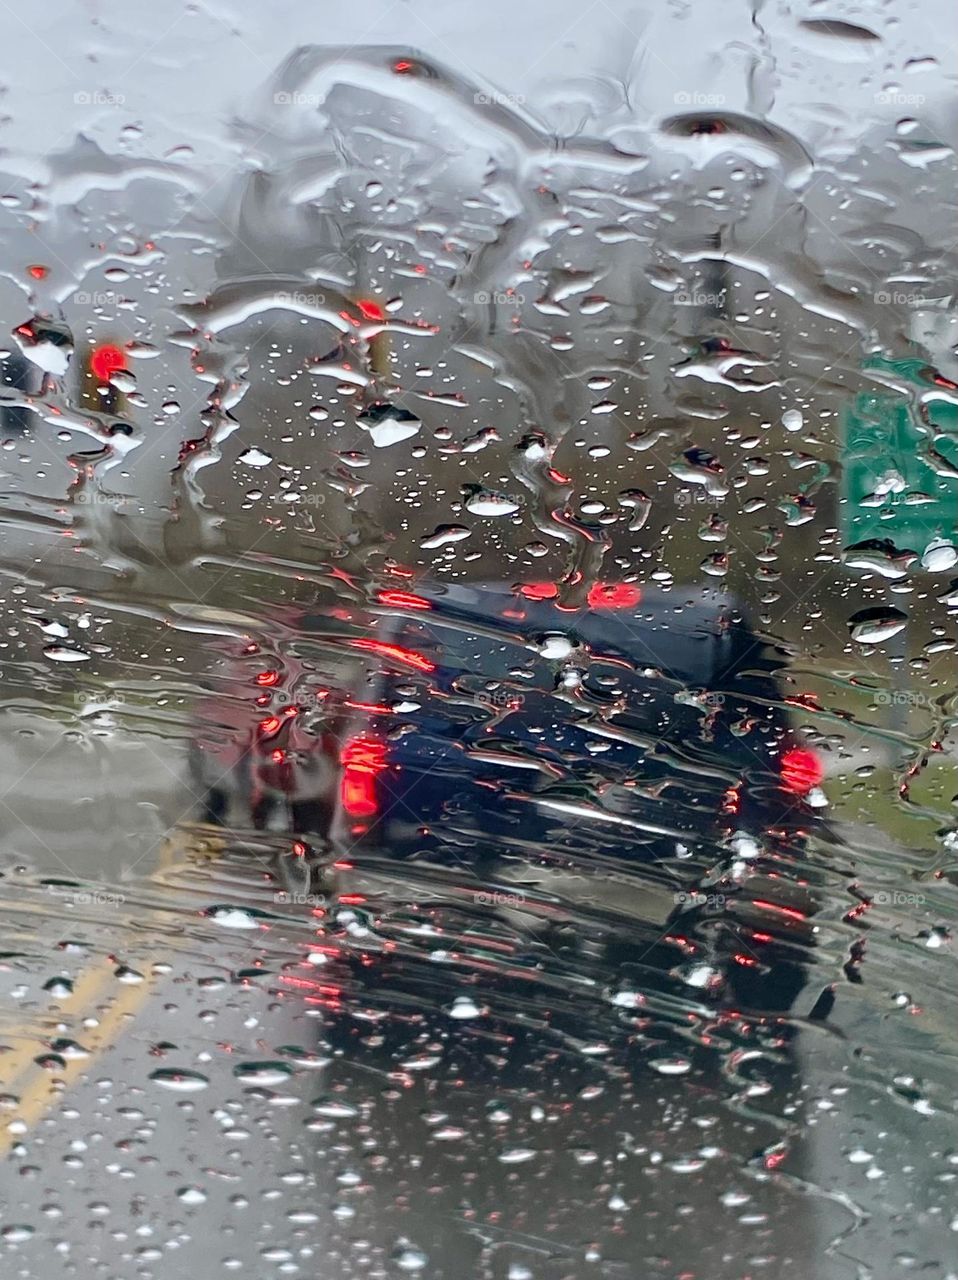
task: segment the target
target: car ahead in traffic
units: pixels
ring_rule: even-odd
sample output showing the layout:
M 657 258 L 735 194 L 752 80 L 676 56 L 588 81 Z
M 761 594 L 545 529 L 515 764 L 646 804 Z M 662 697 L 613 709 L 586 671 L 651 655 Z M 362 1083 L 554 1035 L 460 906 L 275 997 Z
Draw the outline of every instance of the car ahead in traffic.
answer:
M 680 946 L 693 930 L 713 941 L 703 948 L 687 940 L 686 953 L 705 986 L 715 977 L 708 955 L 735 956 L 744 982 L 792 964 L 811 940 L 812 895 L 801 877 L 802 844 L 813 822 L 822 774 L 819 759 L 793 731 L 779 683 L 783 660 L 757 637 L 734 602 L 716 588 L 651 589 L 628 583 L 595 586 L 581 608 L 564 605 L 554 585 L 493 583 L 382 591 L 346 632 L 332 612 L 304 610 L 294 621 L 296 658 L 255 674 L 248 698 L 256 717 L 245 730 L 238 720 L 214 753 L 198 734 L 190 756 L 207 821 L 293 832 L 306 848 L 331 849 L 356 884 L 369 866 L 408 877 L 418 863 L 480 878 L 491 904 L 555 928 L 585 905 L 604 937 L 623 939 L 623 924 L 640 924 Z M 354 673 L 342 688 L 317 689 L 309 674 L 310 642 L 352 655 Z

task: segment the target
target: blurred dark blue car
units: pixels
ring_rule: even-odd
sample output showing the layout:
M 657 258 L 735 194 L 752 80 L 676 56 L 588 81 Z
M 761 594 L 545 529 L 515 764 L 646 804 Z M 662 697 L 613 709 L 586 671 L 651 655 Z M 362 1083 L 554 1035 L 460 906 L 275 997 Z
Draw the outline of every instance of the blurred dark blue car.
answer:
M 666 933 L 681 950 L 683 934 L 724 933 L 723 964 L 735 956 L 742 971 L 765 969 L 776 945 L 808 944 L 813 906 L 799 869 L 822 772 L 818 757 L 791 728 L 780 681 L 785 659 L 757 637 L 733 600 L 713 588 L 650 589 L 624 583 L 594 587 L 581 607 L 566 607 L 552 584 L 443 585 L 381 592 L 353 629 L 337 635 L 329 613 L 304 611 L 296 621 L 301 656 L 310 642 L 336 643 L 357 660 L 349 689 L 327 691 L 319 711 L 304 711 L 308 663 L 292 662 L 257 693 L 257 706 L 267 705 L 225 769 L 194 749 L 194 781 L 203 790 L 206 819 L 288 830 L 332 848 L 345 866 L 377 858 L 400 864 L 417 860 L 481 878 L 493 905 L 539 917 L 551 927 L 584 908 L 604 933 L 622 938 L 624 923 Z

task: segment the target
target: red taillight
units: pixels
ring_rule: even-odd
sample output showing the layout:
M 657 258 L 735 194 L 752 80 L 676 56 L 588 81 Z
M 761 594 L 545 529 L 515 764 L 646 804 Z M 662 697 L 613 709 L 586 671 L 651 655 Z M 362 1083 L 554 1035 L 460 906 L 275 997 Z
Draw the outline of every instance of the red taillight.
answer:
M 824 778 L 824 768 L 818 756 L 811 750 L 796 748 L 785 752 L 781 759 L 780 768 L 783 788 L 793 794 L 803 795 L 820 785 Z
M 548 582 L 523 584 L 519 588 L 519 593 L 527 599 L 536 600 L 554 599 L 558 594 L 558 588 L 555 583 Z
M 373 738 L 356 738 L 345 744 L 340 753 L 340 760 L 343 770 L 340 789 L 342 806 L 347 815 L 354 818 L 369 818 L 377 815 L 379 805 L 376 790 L 376 777 L 387 767 L 385 743 Z
M 625 609 L 634 608 L 641 602 L 641 590 L 636 584 L 624 583 L 595 583 L 588 593 L 588 604 L 593 609 Z

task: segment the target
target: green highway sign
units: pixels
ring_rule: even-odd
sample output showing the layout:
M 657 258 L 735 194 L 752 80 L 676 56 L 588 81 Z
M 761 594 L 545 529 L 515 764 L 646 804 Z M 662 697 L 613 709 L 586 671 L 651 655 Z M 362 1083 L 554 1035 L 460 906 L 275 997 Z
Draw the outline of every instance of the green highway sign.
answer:
M 915 388 L 916 399 L 893 389 L 879 386 L 858 393 L 845 415 L 841 497 L 841 524 L 845 546 L 873 539 L 890 539 L 899 551 L 909 549 L 921 557 L 930 543 L 942 538 L 953 542 L 958 536 L 958 407 L 941 399 L 928 405 L 928 425 L 918 417 L 917 399 L 923 389 L 934 388 L 934 373 L 925 361 L 915 358 L 894 361 L 874 356 L 865 365 L 866 370 L 880 371 Z M 955 475 L 942 474 L 952 467 Z

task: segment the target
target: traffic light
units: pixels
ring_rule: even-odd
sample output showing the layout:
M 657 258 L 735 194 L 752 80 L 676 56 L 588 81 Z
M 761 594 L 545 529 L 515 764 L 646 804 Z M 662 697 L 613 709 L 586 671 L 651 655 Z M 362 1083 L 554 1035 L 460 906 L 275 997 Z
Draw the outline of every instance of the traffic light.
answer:
M 87 352 L 82 365 L 80 395 L 82 405 L 113 415 L 122 415 L 126 406 L 126 397 L 110 380 L 115 374 L 128 368 L 127 356 L 122 347 L 114 342 L 104 341 L 92 345 Z
M 390 365 L 390 345 L 388 332 L 382 331 L 371 338 L 368 345 L 370 364 L 373 373 L 378 377 L 383 378 L 388 376 Z M 356 304 L 364 320 L 369 321 L 380 321 L 386 318 L 386 311 L 375 299 L 365 298 L 357 298 Z

